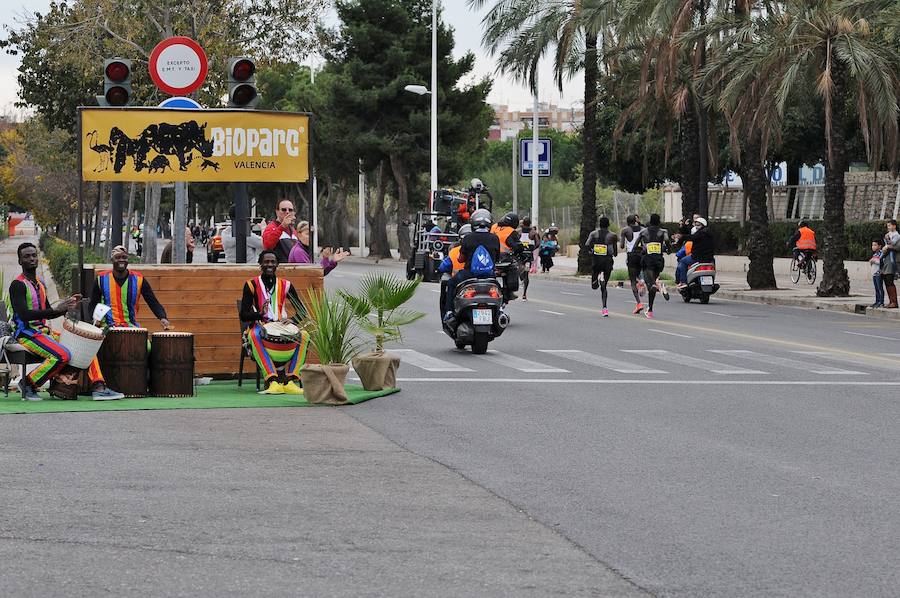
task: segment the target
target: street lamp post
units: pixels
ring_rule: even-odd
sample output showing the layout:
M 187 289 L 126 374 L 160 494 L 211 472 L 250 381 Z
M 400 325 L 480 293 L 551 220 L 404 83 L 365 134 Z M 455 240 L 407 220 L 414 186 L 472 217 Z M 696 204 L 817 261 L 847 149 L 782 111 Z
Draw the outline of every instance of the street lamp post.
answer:
M 429 211 L 433 210 L 433 196 L 438 187 L 438 177 L 437 173 L 438 155 L 437 98 L 437 38 L 438 10 L 439 0 L 432 0 L 432 52 L 431 75 L 431 91 L 422 85 L 406 85 L 404 90 L 420 95 L 431 94 L 431 100 L 430 163 L 430 182 Z

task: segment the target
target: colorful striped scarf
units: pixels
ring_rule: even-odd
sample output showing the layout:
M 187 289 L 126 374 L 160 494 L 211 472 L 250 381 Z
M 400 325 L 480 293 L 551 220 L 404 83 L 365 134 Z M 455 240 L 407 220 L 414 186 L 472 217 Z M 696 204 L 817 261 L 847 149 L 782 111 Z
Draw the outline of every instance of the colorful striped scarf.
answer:
M 261 276 L 252 279 L 252 282 L 257 310 L 266 316 L 265 321 L 275 321 L 287 318 L 287 311 L 286 306 L 288 289 L 289 290 L 292 284 L 287 279 L 276 278 L 273 290 L 270 294 L 262 280 Z
M 139 325 L 136 319 L 138 308 L 138 300 L 140 296 L 144 277 L 138 272 L 130 271 L 122 286 L 117 282 L 111 271 L 103 271 L 97 277 L 97 283 L 100 289 L 102 301 L 112 309 L 106 316 L 107 323 L 111 326 L 122 327 L 134 327 Z
M 36 311 L 48 308 L 46 290 L 44 283 L 39 278 L 36 285 L 21 273 L 14 279 L 22 282 L 25 286 L 26 292 L 26 304 L 30 306 L 31 310 Z M 29 322 L 25 322 L 16 314 L 13 315 L 17 333 L 26 330 L 35 330 L 46 326 L 46 320 L 37 320 Z

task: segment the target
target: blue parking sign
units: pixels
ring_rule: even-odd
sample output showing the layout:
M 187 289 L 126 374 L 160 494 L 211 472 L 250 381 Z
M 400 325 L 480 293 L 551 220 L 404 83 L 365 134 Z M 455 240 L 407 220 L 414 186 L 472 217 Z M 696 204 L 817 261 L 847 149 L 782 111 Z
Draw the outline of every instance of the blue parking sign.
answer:
M 541 177 L 549 177 L 551 174 L 551 139 L 538 139 L 537 161 L 538 175 Z M 532 176 L 532 169 L 534 168 L 533 139 L 529 138 L 524 138 L 520 140 L 520 172 L 521 176 L 526 177 Z

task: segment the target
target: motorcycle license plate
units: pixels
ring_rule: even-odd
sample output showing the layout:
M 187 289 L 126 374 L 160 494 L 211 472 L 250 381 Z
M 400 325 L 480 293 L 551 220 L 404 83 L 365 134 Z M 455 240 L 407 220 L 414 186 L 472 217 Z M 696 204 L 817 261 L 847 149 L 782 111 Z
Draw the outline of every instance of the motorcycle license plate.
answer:
M 714 284 L 714 278 L 711 276 L 701 276 L 700 279 L 700 284 L 706 286 L 710 286 Z
M 493 313 L 491 309 L 473 309 L 472 313 L 473 325 L 491 325 L 493 322 Z

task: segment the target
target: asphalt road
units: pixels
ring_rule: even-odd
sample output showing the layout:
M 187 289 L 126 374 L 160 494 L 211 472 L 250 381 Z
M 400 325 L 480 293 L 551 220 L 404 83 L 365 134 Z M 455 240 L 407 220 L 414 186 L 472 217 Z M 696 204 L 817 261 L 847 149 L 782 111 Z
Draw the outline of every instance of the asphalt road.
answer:
M 409 328 L 400 351 L 402 392 L 389 400 L 367 403 L 347 413 L 410 451 L 442 463 L 520 508 L 641 588 L 660 596 L 895 596 L 900 579 L 895 563 L 900 550 L 900 473 L 895 463 L 900 446 L 900 327 L 859 316 L 718 300 L 706 305 L 659 301 L 655 321 L 630 315 L 633 301 L 629 290 L 611 290 L 609 319 L 599 317 L 599 293 L 584 285 L 542 282 L 537 275 L 529 291 L 530 301 L 511 304 L 512 325 L 484 357 L 457 350 L 439 330 L 436 285 L 423 285 L 413 304 L 429 316 Z M 351 285 L 365 267 L 346 263 L 328 278 L 329 286 Z

